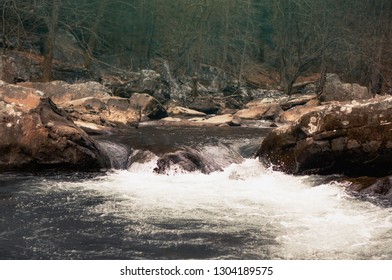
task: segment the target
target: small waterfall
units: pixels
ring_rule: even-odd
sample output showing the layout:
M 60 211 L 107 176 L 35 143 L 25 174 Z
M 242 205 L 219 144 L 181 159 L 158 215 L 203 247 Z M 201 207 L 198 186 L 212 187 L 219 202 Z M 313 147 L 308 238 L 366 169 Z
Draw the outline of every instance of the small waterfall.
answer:
M 108 141 L 104 140 L 106 141 L 99 141 L 98 143 L 103 151 L 106 153 L 109 158 L 111 164 L 111 168 L 114 169 L 126 169 L 128 166 L 128 160 L 131 153 L 131 149 L 121 144 L 115 143 Z

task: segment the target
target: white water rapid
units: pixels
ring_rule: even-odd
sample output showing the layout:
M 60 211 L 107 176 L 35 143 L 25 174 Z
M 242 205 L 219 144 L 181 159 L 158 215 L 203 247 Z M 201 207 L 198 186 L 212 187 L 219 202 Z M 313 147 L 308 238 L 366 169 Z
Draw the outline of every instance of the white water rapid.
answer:
M 134 164 L 128 171 L 113 171 L 105 176 L 81 182 L 69 183 L 58 183 L 53 187 L 67 189 L 88 190 L 107 198 L 104 203 L 88 208 L 89 212 L 111 219 L 120 220 L 127 225 L 124 230 L 124 238 L 141 242 L 140 246 L 147 245 L 159 247 L 163 251 L 176 251 L 175 257 L 202 258 L 206 257 L 222 259 L 237 258 L 300 259 L 392 259 L 392 221 L 391 208 L 381 206 L 366 200 L 361 200 L 348 195 L 338 183 L 320 184 L 317 178 L 308 176 L 296 177 L 265 169 L 256 159 L 248 159 L 240 164 L 232 164 L 223 171 L 207 175 L 198 173 L 181 173 L 166 175 L 156 175 L 152 171 L 156 161 L 140 164 Z

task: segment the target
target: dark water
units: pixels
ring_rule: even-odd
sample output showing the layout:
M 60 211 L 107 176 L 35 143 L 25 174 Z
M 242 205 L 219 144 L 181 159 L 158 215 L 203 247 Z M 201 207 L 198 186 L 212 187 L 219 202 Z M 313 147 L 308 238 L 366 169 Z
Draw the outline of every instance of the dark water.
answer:
M 121 143 L 109 147 L 119 163 L 124 153 L 149 150 L 151 154 L 147 160 L 132 164 L 127 170 L 115 170 L 102 174 L 0 174 L 0 259 L 392 259 L 392 219 L 390 208 L 354 198 L 346 194 L 341 186 L 334 183 L 326 183 L 315 177 L 295 177 L 264 169 L 252 156 L 266 133 L 266 129 L 226 128 L 144 128 L 113 136 L 100 136 L 97 140 Z M 224 171 L 206 175 L 198 173 L 174 173 L 170 175 L 157 175 L 152 172 L 156 162 L 156 156 L 185 146 L 194 148 L 217 161 L 224 167 Z

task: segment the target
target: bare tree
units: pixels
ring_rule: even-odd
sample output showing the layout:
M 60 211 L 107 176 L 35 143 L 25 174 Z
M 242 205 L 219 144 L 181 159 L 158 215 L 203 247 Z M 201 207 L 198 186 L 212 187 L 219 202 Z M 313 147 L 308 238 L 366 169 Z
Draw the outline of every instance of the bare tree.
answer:
M 58 24 L 58 18 L 61 2 L 61 0 L 53 0 L 51 9 L 51 13 L 47 24 L 48 26 L 48 31 L 46 39 L 45 48 L 45 52 L 43 66 L 43 72 L 42 81 L 47 82 L 51 80 L 52 70 L 52 65 L 54 54 L 54 46 L 56 37 L 56 33 Z

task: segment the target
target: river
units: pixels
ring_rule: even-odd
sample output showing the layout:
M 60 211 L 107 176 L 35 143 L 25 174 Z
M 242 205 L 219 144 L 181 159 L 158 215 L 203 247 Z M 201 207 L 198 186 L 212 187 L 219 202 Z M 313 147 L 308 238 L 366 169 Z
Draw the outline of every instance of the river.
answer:
M 392 259 L 392 208 L 376 200 L 350 195 L 333 177 L 307 176 L 292 176 L 267 169 L 252 157 L 269 129 L 255 128 L 163 128 L 145 127 L 118 135 L 96 137 L 111 154 L 113 166 L 117 168 L 100 174 L 43 172 L 38 174 L 8 173 L 0 174 L 0 259 L 7 259 L 352 259 Z M 186 171 L 176 168 L 164 176 L 153 172 L 158 156 L 179 149 L 184 146 L 191 147 L 220 165 L 223 170 L 207 174 Z M 132 161 L 135 156 L 140 159 Z

